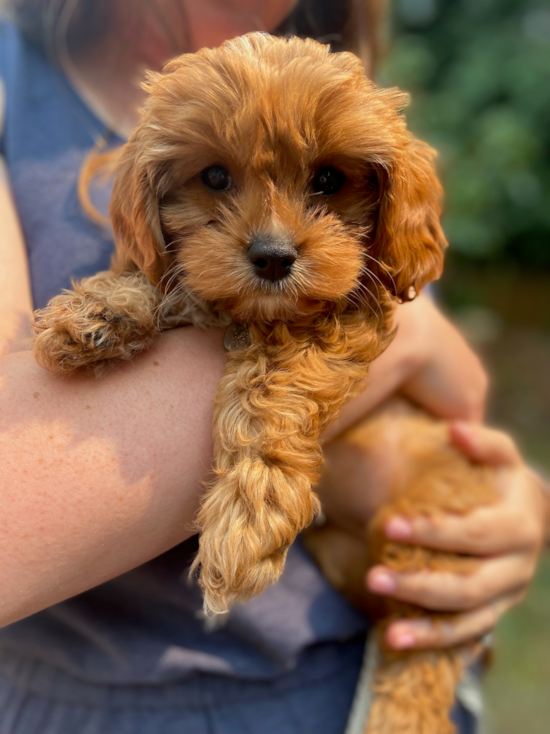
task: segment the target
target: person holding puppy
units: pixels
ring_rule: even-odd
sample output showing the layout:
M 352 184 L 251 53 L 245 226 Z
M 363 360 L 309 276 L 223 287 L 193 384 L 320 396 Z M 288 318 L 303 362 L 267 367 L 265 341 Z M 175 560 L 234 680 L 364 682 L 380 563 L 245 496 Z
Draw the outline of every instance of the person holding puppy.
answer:
M 129 18 L 122 3 L 20 2 L 15 3 L 17 25 L 2 26 L 0 71 L 5 91 L 3 147 L 16 206 L 3 185 L 2 304 L 5 357 L 0 360 L 0 473 L 4 501 L 2 517 L 6 559 L 1 569 L 2 607 L 0 641 L 1 734 L 13 731 L 168 731 L 337 732 L 344 729 L 362 651 L 365 623 L 326 584 L 298 544 L 292 549 L 282 582 L 221 620 L 217 629 L 201 617 L 197 589 L 187 587 L 185 569 L 194 552 L 192 525 L 210 462 L 211 405 L 224 362 L 220 333 L 180 329 L 164 334 L 152 350 L 127 367 L 101 381 L 58 381 L 40 370 L 17 342 L 32 306 L 40 307 L 71 280 L 106 268 L 112 245 L 79 210 L 75 183 L 85 154 L 100 138 L 121 144 L 133 125 L 141 94 L 134 82 L 144 66 L 158 68 L 170 56 L 253 30 L 306 33 L 361 50 L 363 23 L 354 23 L 355 35 L 348 39 L 340 5 L 282 2 L 142 2 Z M 520 597 L 533 571 L 544 530 L 542 494 L 509 440 L 499 433 L 460 422 L 453 427 L 453 440 L 475 459 L 500 467 L 503 502 L 465 518 L 413 524 L 396 517 L 386 528 L 389 536 L 486 557 L 472 577 L 404 577 L 374 568 L 369 577 L 370 589 L 438 609 L 462 612 L 452 627 L 435 630 L 423 621 L 397 621 L 387 634 L 394 647 L 449 645 L 487 633 L 499 615 Z M 486 380 L 476 358 L 429 300 L 422 297 L 398 310 L 398 337 L 372 368 L 369 387 L 347 407 L 327 438 L 337 448 L 338 434 L 397 390 L 443 418 L 481 419 Z M 354 505 L 355 488 L 343 479 L 324 501 L 334 517 L 361 513 L 367 523 L 369 507 Z M 371 472 L 361 465 L 366 497 L 376 491 Z

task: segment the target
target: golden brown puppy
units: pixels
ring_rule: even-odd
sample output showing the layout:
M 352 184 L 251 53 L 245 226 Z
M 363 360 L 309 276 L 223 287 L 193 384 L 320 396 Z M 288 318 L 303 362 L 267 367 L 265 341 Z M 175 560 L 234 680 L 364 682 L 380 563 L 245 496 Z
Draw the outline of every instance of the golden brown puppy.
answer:
M 433 169 L 433 151 L 408 133 L 401 111 L 408 97 L 394 89 L 379 89 L 365 77 L 359 60 L 351 54 L 333 54 L 316 42 L 253 34 L 171 61 L 161 74 L 152 74 L 146 87 L 149 94 L 139 125 L 120 155 L 111 205 L 116 251 L 112 271 L 85 280 L 54 300 L 35 319 L 37 360 L 48 369 L 65 372 L 83 369 L 99 373 L 147 348 L 160 330 L 182 323 L 204 325 L 237 324 L 228 337 L 229 357 L 215 403 L 215 481 L 205 495 L 197 522 L 202 536 L 196 564 L 208 609 L 219 613 L 259 592 L 280 576 L 289 545 L 317 512 L 318 502 L 312 490 L 321 462 L 319 435 L 366 376 L 370 362 L 389 344 L 393 301 L 408 298 L 440 274 L 445 243 L 439 222 L 440 188 Z
M 365 78 L 358 60 L 350 54 L 329 55 L 328 49 L 313 42 L 277 40 L 258 33 L 226 43 L 220 48 L 183 56 L 149 79 L 149 97 L 139 126 L 121 153 L 113 195 L 111 212 L 117 249 L 113 270 L 88 279 L 55 300 L 36 317 L 36 356 L 49 369 L 68 371 L 84 368 L 97 372 L 146 348 L 159 330 L 178 323 L 226 324 L 233 320 L 241 325 L 216 402 L 216 483 L 207 493 L 199 519 L 202 537 L 198 561 L 208 607 L 219 612 L 261 590 L 279 575 L 288 545 L 311 518 L 318 504 L 310 491 L 320 465 L 319 433 L 365 376 L 370 362 L 389 342 L 392 296 L 402 298 L 439 274 L 445 242 L 439 225 L 439 188 L 432 168 L 432 151 L 409 135 L 400 112 L 407 98 L 397 91 L 379 89 Z

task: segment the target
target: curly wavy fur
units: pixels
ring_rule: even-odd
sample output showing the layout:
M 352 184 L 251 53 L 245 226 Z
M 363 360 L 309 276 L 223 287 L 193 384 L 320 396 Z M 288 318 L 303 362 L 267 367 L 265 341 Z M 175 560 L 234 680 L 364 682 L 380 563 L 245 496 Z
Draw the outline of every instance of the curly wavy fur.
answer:
M 365 77 L 359 59 L 348 53 L 333 54 L 316 42 L 253 34 L 173 60 L 160 74 L 150 74 L 146 87 L 149 94 L 138 127 L 118 155 L 111 210 L 116 249 L 112 270 L 88 279 L 56 298 L 34 317 L 36 358 L 44 367 L 59 372 L 89 371 L 97 375 L 147 348 L 159 331 L 185 322 L 207 327 L 236 321 L 248 330 L 246 343 L 228 354 L 227 367 L 216 397 L 214 423 L 216 479 L 206 491 L 199 514 L 200 548 L 194 565 L 210 612 L 225 612 L 230 604 L 251 598 L 280 576 L 289 546 L 319 509 L 314 491 L 322 458 L 318 437 L 346 400 L 360 388 L 372 361 L 391 341 L 393 303 L 410 298 L 441 272 L 445 241 L 439 221 L 441 191 L 433 169 L 433 151 L 408 133 L 401 111 L 408 97 L 395 89 L 380 89 Z M 290 243 L 297 256 L 287 276 L 274 281 L 259 276 L 247 253 L 257 237 Z M 343 174 L 345 183 L 332 196 L 314 189 L 317 172 L 329 166 Z M 214 191 L 205 186 L 202 171 L 221 165 L 232 177 L 226 190 Z

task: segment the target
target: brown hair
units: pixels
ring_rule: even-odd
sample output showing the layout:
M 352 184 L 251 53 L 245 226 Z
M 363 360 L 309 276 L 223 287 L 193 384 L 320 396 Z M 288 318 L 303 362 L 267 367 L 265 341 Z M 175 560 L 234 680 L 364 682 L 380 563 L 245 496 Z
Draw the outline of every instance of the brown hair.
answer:
M 304 38 L 309 37 L 324 43 L 329 43 L 333 51 L 352 51 L 362 60 L 367 74 L 373 76 L 377 59 L 380 51 L 380 28 L 386 2 L 382 0 L 300 0 L 292 13 L 274 33 L 274 35 L 294 35 Z
M 284 22 L 274 31 L 274 35 L 296 35 L 303 38 L 308 37 L 330 44 L 334 51 L 348 50 L 356 53 L 362 60 L 368 75 L 373 74 L 379 50 L 379 30 L 386 0 L 299 0 L 295 8 Z M 4 0 L 3 4 L 26 36 L 52 58 L 61 62 L 63 55 L 100 39 L 109 23 L 113 8 L 113 0 Z M 134 0 L 133 12 L 142 11 L 155 14 L 162 25 L 174 56 L 190 50 L 190 42 L 184 9 L 180 0 Z M 182 23 L 174 23 L 173 18 L 177 15 L 182 19 Z

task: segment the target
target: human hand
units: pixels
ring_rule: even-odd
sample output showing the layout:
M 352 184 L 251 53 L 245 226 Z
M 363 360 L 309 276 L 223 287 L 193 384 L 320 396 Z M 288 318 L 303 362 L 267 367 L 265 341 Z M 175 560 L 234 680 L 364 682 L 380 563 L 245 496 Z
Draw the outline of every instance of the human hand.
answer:
M 420 517 L 413 520 L 394 517 L 386 524 L 386 536 L 393 540 L 410 542 L 428 547 L 466 554 L 478 558 L 480 566 L 470 575 L 426 571 L 418 573 L 398 573 L 381 566 L 372 568 L 367 577 L 368 588 L 374 593 L 388 595 L 434 611 L 457 612 L 453 620 L 435 625 L 427 618 L 396 620 L 387 629 L 387 643 L 395 649 L 452 647 L 480 637 L 491 631 L 503 613 L 522 600 L 535 570 L 538 555 L 544 542 L 547 508 L 541 481 L 524 464 L 512 439 L 500 432 L 477 425 L 457 421 L 450 424 L 451 441 L 471 459 L 494 467 L 501 499 L 497 504 L 478 509 L 466 516 L 449 515 L 435 518 Z

